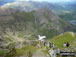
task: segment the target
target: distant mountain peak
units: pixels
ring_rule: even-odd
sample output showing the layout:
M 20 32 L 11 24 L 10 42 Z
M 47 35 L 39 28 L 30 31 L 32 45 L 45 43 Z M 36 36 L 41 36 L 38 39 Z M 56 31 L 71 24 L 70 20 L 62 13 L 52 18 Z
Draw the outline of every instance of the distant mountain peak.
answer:
M 26 11 L 26 12 L 30 11 L 35 10 L 46 7 L 51 8 L 55 7 L 50 3 L 46 2 L 41 2 L 33 1 L 29 2 L 31 1 L 20 1 L 22 2 L 18 2 L 8 3 L 0 7 L 7 8 L 11 8 L 22 11 Z

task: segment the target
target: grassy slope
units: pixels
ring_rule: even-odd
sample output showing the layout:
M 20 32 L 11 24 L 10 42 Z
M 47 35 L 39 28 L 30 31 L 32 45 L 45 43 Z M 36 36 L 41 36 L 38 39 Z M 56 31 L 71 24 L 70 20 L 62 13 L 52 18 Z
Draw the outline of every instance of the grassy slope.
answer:
M 65 13 L 67 14 L 62 14 L 58 16 L 64 20 L 69 21 L 73 19 L 74 21 L 74 15 L 73 17 L 72 13 Z
M 33 46 L 28 45 L 26 46 L 25 46 L 20 49 L 16 49 L 17 54 L 15 55 L 20 56 L 21 56 L 30 52 L 34 53 L 37 49 L 37 48 Z
M 14 32 L 18 31 L 16 32 L 18 32 L 18 36 L 21 38 L 22 37 L 26 34 L 29 34 L 35 32 L 36 31 L 38 32 L 34 33 L 32 37 L 36 38 L 34 37 L 39 34 L 47 36 L 47 38 L 51 38 L 63 32 L 66 32 L 67 31 L 67 27 L 68 29 L 70 26 L 70 30 L 69 28 L 68 31 L 71 30 L 75 30 L 73 28 L 75 27 L 70 24 L 62 20 L 60 22 L 60 19 L 56 16 L 48 9 L 41 9 L 41 10 L 29 12 L 24 12 L 20 11 L 22 12 L 17 11 L 11 15 L 10 14 L 11 17 L 12 16 L 11 20 L 9 17 L 7 19 L 9 20 L 5 20 L 5 19 L 6 18 L 0 19 L 4 21 L 1 21 L 0 24 L 1 24 L 0 27 L 2 30 L 0 31 L 4 32 L 8 29 L 6 28 L 9 28 L 9 31 Z M 9 15 L 7 14 L 3 14 L 4 16 L 5 17 L 9 16 Z M 23 36 L 21 33 L 21 32 L 24 34 Z M 10 12 L 12 11 L 9 11 L 6 13 Z M 4 12 L 0 12 L 2 13 Z
M 4 51 L 0 51 L 0 56 L 8 52 L 6 51 L 8 50 L 2 50 Z
M 67 33 L 65 33 L 62 35 L 57 36 L 53 38 L 52 42 L 54 42 L 54 43 L 57 47 L 62 48 L 62 44 L 63 46 L 64 42 L 68 42 L 67 41 L 72 45 L 70 46 L 71 48 L 76 47 L 74 42 L 76 42 L 76 34 L 74 34 L 74 38 L 69 31 L 68 33 L 67 31 Z
M 20 49 L 16 49 L 16 54 L 13 53 L 15 53 L 14 49 L 12 52 L 5 56 L 6 57 L 10 57 L 8 56 L 13 57 L 15 54 L 15 56 L 19 56 L 28 55 L 30 51 L 32 54 L 35 53 L 38 49 L 36 47 L 29 45 L 27 45 L 25 46 Z M 5 50 L 2 50 L 4 51 L 0 51 L 0 56 L 1 56 L 7 53 L 9 51 Z

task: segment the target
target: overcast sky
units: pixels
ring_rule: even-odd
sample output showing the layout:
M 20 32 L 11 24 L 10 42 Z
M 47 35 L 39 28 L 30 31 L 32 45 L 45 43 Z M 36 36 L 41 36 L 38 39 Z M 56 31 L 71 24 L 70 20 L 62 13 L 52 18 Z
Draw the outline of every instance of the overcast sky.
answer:
M 53 2 L 63 2 L 74 1 L 72 0 L 32 0 L 35 1 L 42 1 Z M 14 0 L 17 1 L 29 1 L 27 0 Z
M 61 2 L 66 1 L 64 2 L 69 1 L 76 1 L 74 0 L 32 0 L 35 1 L 42 1 L 53 2 Z M 28 0 L 0 0 L 1 1 L 30 1 Z

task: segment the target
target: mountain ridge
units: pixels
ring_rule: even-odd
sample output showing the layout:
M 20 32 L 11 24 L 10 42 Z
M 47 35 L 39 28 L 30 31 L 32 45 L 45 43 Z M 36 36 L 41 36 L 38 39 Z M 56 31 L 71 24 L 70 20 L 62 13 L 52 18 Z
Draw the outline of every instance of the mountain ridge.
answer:
M 10 9 L 6 11 L 6 13 L 3 13 L 3 12 L 5 12 L 5 11 L 2 12 L 2 11 L 0 13 L 2 13 L 3 15 L 0 16 L 0 17 L 3 17 L 2 19 L 0 18 L 0 20 L 3 20 L 3 21 L 1 21 L 2 24 L 5 24 L 3 26 L 7 24 L 8 27 L 8 24 L 13 24 L 15 26 L 16 25 L 18 27 L 19 25 L 18 26 L 16 25 L 17 22 L 19 23 L 20 22 L 20 23 L 23 22 L 24 24 L 23 19 L 26 22 L 26 24 L 30 24 L 32 22 L 33 24 L 32 25 L 37 26 L 38 28 L 41 27 L 41 29 L 43 29 L 46 28 L 47 30 L 50 30 L 50 29 L 56 29 L 57 31 L 60 31 L 60 28 L 62 32 L 64 32 L 64 30 L 67 31 L 67 29 L 66 28 L 68 28 L 68 26 L 70 27 L 70 25 L 71 25 L 71 28 L 69 28 L 71 30 L 71 29 L 73 30 L 72 28 L 74 27 L 70 23 L 60 20 L 59 17 L 52 13 L 52 11 L 48 10 L 47 8 L 44 8 L 36 11 L 32 11 L 32 12 L 19 12 L 18 11 L 17 12 L 15 10 L 12 10 Z M 27 22 L 30 22 L 30 23 L 27 23 Z M 62 28 L 65 28 L 64 30 Z M 24 27 L 23 25 L 25 25 L 25 24 L 22 25 Z M 5 18 L 7 19 L 5 20 Z M 56 28 L 58 28 L 57 30 Z M 9 17 L 11 17 L 9 18 Z M 30 17 L 28 18 L 28 17 Z M 16 22 L 16 21 L 18 21 Z M 12 23 L 12 22 L 14 22 Z M 63 24 L 65 24 L 63 25 Z M 64 26 L 64 25 L 66 25 Z M 4 16 L 4 17 L 3 16 Z M 24 17 L 25 16 L 25 17 Z M 30 19 L 31 18 L 31 19 Z M 16 23 L 15 22 L 16 22 Z M 62 22 L 62 23 L 61 23 Z M 15 23 L 15 24 L 14 24 Z M 37 24 L 37 25 L 36 25 Z M 12 26 L 12 25 L 11 26 Z M 27 25 L 26 25 L 27 26 Z M 57 26 L 56 26 L 57 25 Z M 68 26 L 67 26 L 68 25 Z M 39 26 L 39 27 L 38 26 Z M 51 28 L 52 27 L 52 28 Z

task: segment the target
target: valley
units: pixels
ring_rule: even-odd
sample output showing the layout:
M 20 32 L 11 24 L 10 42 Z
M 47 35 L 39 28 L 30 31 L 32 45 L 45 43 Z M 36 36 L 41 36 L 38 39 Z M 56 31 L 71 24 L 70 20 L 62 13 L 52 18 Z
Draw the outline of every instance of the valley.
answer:
M 76 15 L 75 17 L 76 13 L 75 7 L 76 3 L 72 2 L 73 3 L 61 3 L 63 4 L 55 3 L 44 2 L 30 1 L 25 1 L 17 2 L 9 1 L 9 3 L 5 4 L 2 6 L 0 6 L 0 56 L 3 57 L 60 57 L 60 53 L 63 52 L 76 52 Z M 63 46 L 65 42 L 68 42 L 70 46 L 68 47 L 63 47 Z M 39 40 L 40 37 L 42 38 L 44 39 Z M 74 55 L 71 57 L 75 57 Z M 39 38 L 38 36 L 40 35 L 40 36 Z M 63 57 L 65 57 L 64 55 Z

